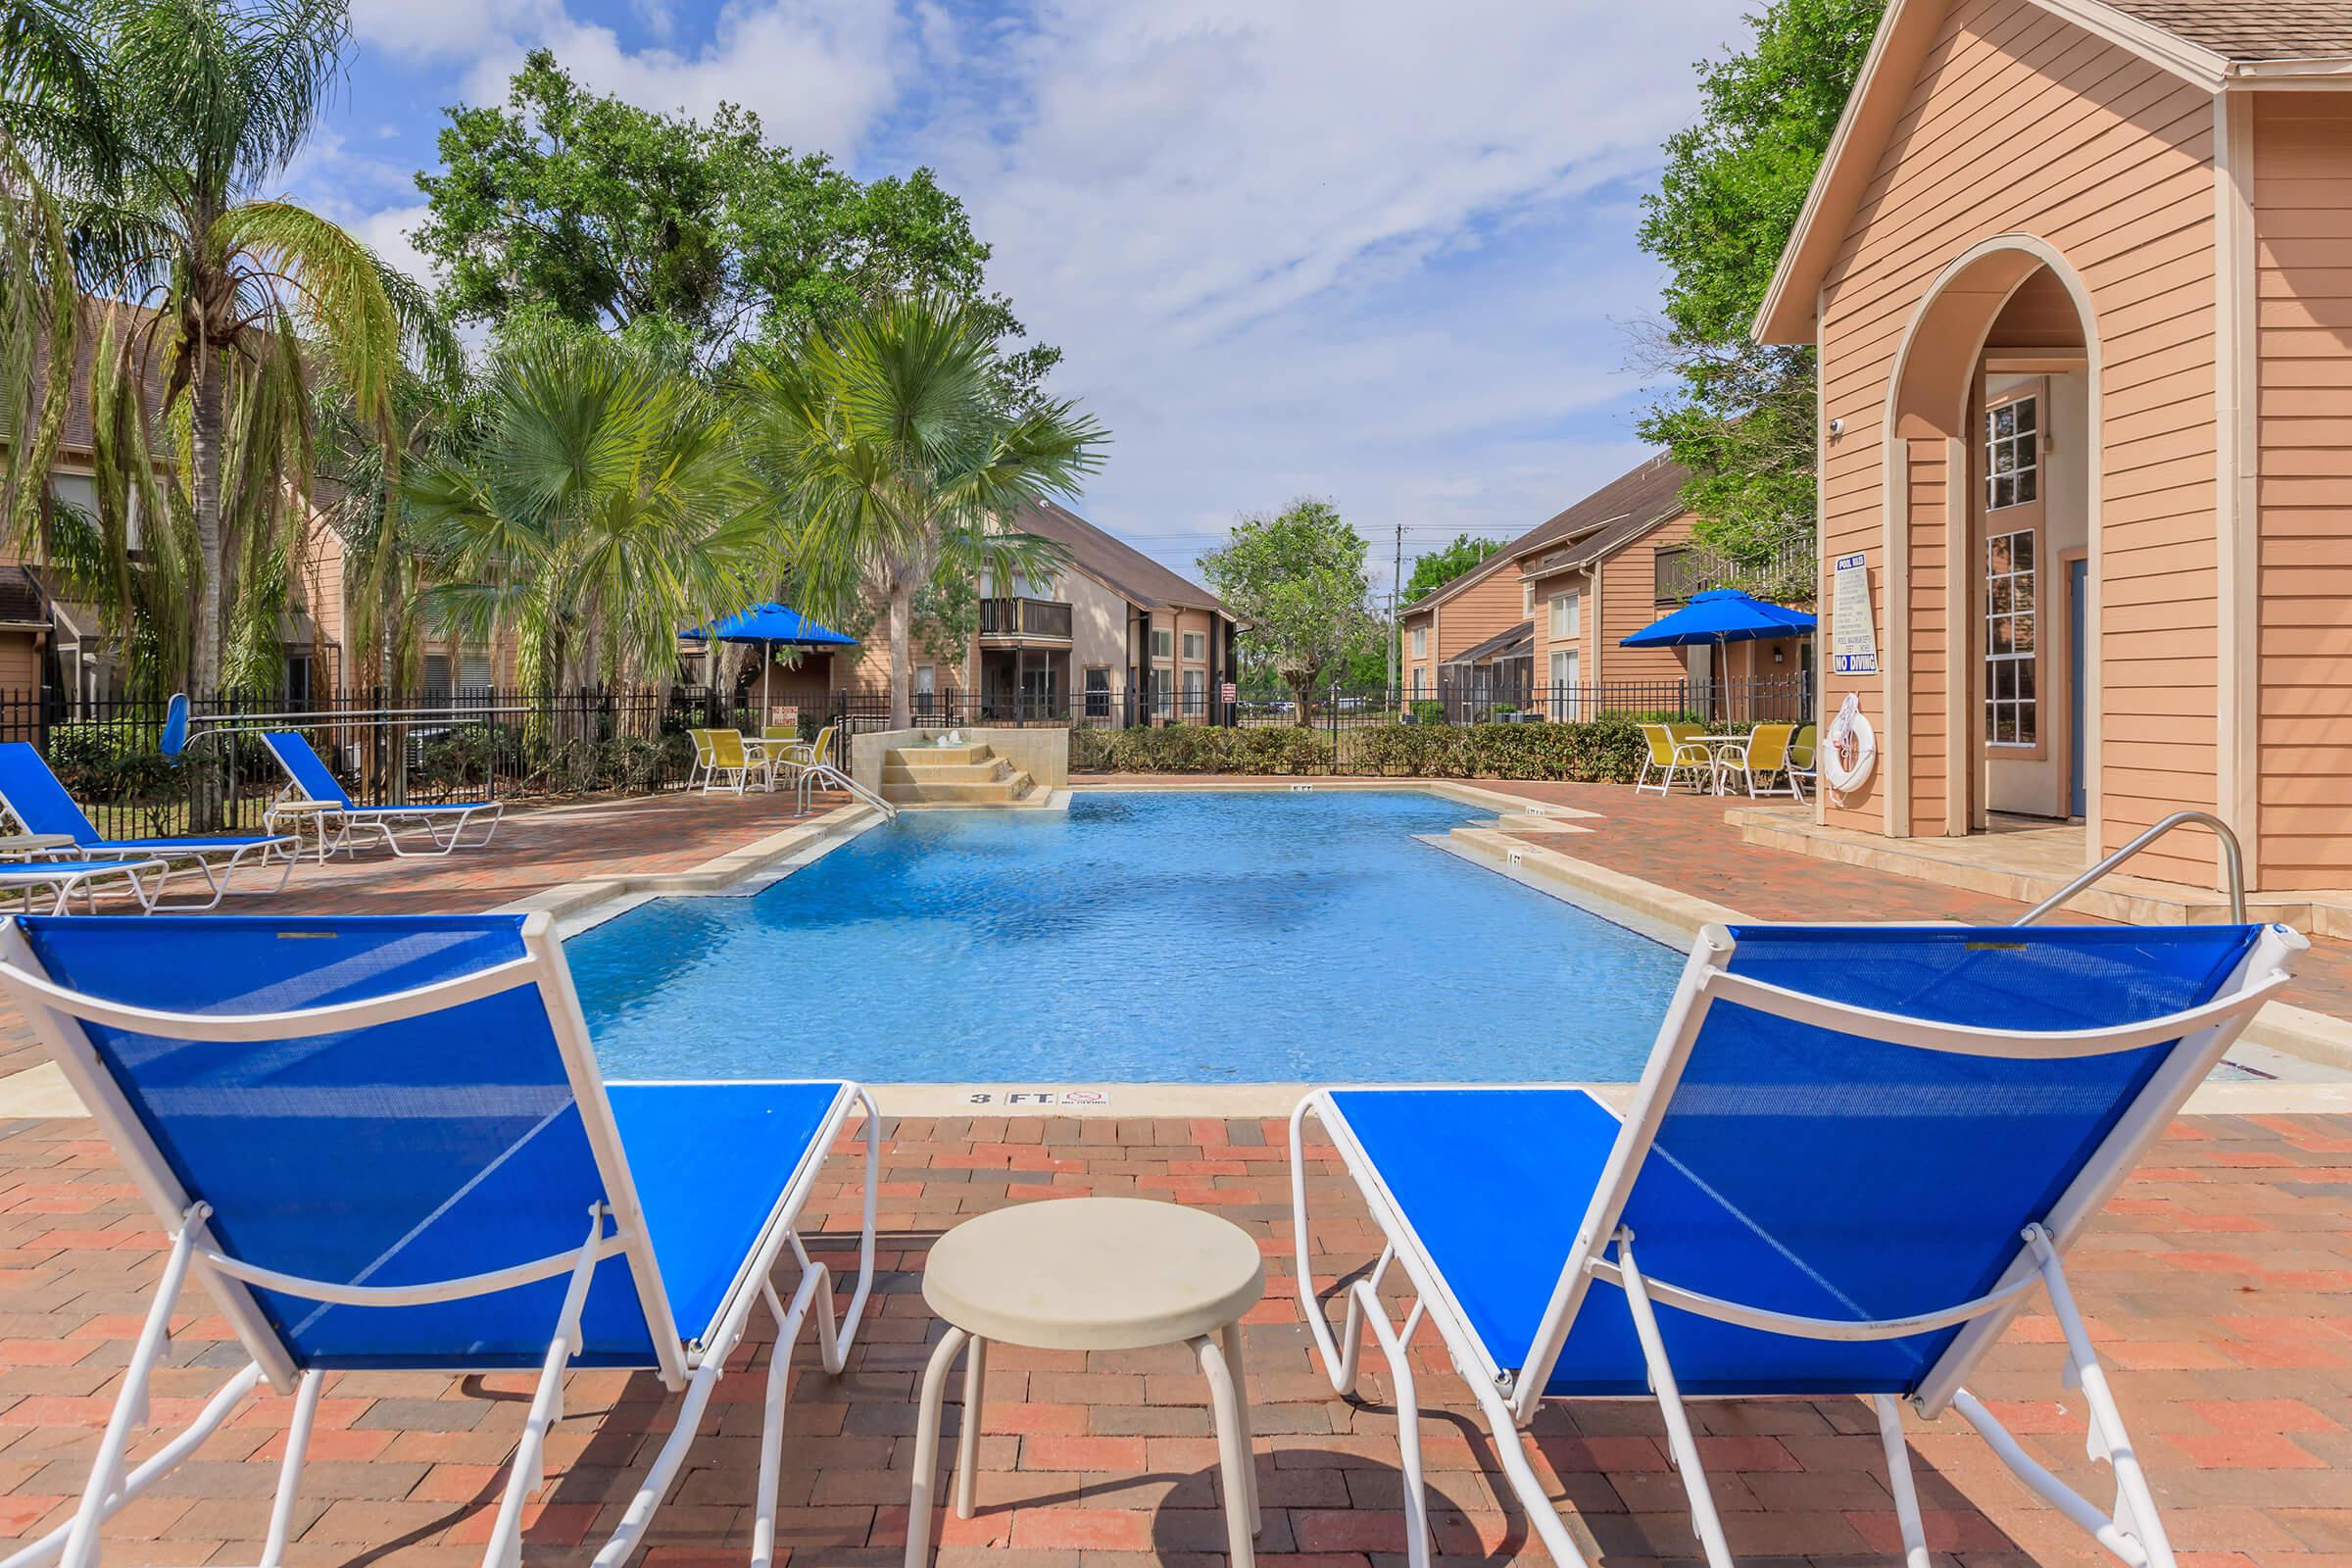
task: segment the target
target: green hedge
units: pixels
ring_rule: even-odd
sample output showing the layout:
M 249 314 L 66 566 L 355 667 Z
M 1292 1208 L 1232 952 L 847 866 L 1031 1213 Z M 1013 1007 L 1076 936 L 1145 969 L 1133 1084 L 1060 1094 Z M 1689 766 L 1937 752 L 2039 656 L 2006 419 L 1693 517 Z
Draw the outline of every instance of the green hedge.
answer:
M 1276 726 L 1230 729 L 1189 724 L 1108 731 L 1077 730 L 1072 735 L 1070 765 L 1073 772 L 1296 774 L 1340 772 L 1398 777 L 1482 778 L 1625 783 L 1636 779 L 1647 747 L 1632 716 L 1611 716 L 1588 722 L 1489 723 L 1458 725 L 1389 723 L 1340 729 L 1336 766 L 1330 729 Z

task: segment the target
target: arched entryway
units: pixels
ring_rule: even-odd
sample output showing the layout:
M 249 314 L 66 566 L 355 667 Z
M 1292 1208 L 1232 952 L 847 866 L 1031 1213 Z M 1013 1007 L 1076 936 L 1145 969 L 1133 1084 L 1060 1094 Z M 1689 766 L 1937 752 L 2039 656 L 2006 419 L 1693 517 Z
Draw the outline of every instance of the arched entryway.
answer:
M 2088 843 L 2099 843 L 2099 351 L 2087 292 L 2062 256 L 2032 236 L 2013 235 L 1983 241 L 1945 267 L 1908 322 L 1889 386 L 1884 468 L 1890 584 L 1886 831 L 1899 835 L 1953 835 L 1982 831 L 1997 816 L 2088 822 Z

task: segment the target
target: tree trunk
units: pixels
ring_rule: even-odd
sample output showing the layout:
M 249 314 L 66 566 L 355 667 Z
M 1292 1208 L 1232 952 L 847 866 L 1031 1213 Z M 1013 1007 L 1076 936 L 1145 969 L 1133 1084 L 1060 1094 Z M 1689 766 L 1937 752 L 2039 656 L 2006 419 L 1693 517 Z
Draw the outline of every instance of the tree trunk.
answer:
M 891 708 L 890 727 L 895 730 L 908 729 L 911 724 L 910 700 L 911 676 L 910 648 L 911 590 L 902 581 L 893 583 L 889 606 L 889 642 Z
M 1296 700 L 1296 724 L 1299 727 L 1312 727 L 1311 713 L 1317 671 L 1310 671 L 1302 674 L 1289 675 L 1285 677 L 1294 692 Z
M 224 460 L 225 368 L 220 356 L 200 348 L 198 365 L 191 390 L 193 398 L 191 428 L 193 497 L 200 555 L 198 607 L 189 675 L 191 695 L 199 701 L 219 694 L 224 639 L 223 558 L 220 508 Z

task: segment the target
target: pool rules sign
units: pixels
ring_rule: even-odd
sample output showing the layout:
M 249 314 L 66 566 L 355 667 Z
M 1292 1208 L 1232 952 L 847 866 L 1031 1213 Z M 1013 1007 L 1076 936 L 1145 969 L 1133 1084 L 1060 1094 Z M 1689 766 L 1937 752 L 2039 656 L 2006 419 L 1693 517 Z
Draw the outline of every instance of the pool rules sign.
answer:
M 1834 564 L 1833 619 L 1830 650 L 1833 674 L 1878 674 L 1878 652 L 1865 555 L 1858 553 L 1838 558 Z

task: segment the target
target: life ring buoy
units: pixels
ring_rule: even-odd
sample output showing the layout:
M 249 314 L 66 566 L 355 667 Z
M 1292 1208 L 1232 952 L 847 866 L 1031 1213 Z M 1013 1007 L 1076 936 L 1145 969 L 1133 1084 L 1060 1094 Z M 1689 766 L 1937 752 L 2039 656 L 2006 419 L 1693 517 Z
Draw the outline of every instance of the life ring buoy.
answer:
M 1867 717 L 1862 713 L 1857 696 L 1849 691 L 1823 738 L 1825 743 L 1817 764 L 1822 775 L 1839 804 L 1869 778 L 1875 763 L 1875 733 Z

